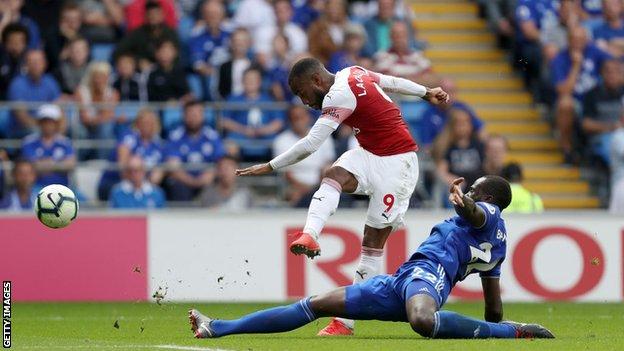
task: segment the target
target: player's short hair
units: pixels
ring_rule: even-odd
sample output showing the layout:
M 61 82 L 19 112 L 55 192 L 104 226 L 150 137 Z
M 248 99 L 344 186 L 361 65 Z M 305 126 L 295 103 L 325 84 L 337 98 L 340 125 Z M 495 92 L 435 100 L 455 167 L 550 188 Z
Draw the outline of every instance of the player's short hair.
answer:
M 511 202 L 512 195 L 510 186 L 509 182 L 502 177 L 494 175 L 488 175 L 484 177 L 485 179 L 480 185 L 485 193 L 493 197 L 493 203 L 499 207 L 501 211 L 508 207 Z
M 288 84 L 292 86 L 293 81 L 302 77 L 308 76 L 313 73 L 321 71 L 323 69 L 323 65 L 318 59 L 312 58 L 303 58 L 295 63 L 292 68 L 289 75 L 288 80 Z

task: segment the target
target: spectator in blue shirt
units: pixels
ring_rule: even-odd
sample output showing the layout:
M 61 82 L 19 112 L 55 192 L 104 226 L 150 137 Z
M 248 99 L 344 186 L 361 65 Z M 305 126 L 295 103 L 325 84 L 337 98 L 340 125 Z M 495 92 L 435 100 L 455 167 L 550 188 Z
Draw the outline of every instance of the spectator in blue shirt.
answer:
M 192 201 L 201 191 L 205 187 L 214 181 L 214 166 L 207 167 L 206 163 L 214 163 L 224 156 L 225 152 L 222 142 L 217 132 L 208 126 L 204 126 L 205 119 L 204 108 L 201 102 L 195 100 L 185 103 L 183 110 L 184 116 L 184 125 L 172 131 L 169 135 L 169 142 L 167 146 L 166 157 L 168 167 L 171 171 L 165 183 L 169 201 Z
M 324 6 L 324 1 L 318 0 L 296 0 L 292 2 L 293 8 L 294 13 L 292 21 L 295 23 L 299 24 L 302 28 L 306 29 L 320 16 L 322 7 Z
M 278 101 L 291 101 L 294 97 L 288 83 L 288 76 L 292 62 L 289 54 L 290 48 L 290 43 L 287 37 L 281 33 L 277 33 L 273 40 L 273 65 L 268 71 L 268 77 L 270 84 L 271 95 Z
M 38 122 L 40 133 L 34 134 L 29 136 L 24 139 L 21 153 L 23 158 L 34 163 L 38 173 L 37 185 L 42 186 L 46 186 L 52 184 L 57 184 L 68 185 L 68 172 L 72 171 L 76 165 L 76 159 L 74 150 L 69 139 L 60 133 L 60 121 L 63 117 L 59 107 L 52 104 L 47 104 L 40 107 L 37 112 Z
M 421 119 L 414 123 L 410 123 L 413 132 L 417 138 L 420 145 L 425 148 L 429 148 L 433 142 L 443 129 L 450 118 L 450 110 L 461 110 L 466 112 L 470 117 L 472 128 L 475 133 L 481 141 L 485 140 L 486 134 L 483 121 L 479 118 L 471 107 L 462 101 L 453 99 L 451 103 L 439 105 L 439 106 L 428 105 L 422 114 Z M 441 85 L 446 91 L 456 97 L 457 91 L 455 83 L 450 79 L 443 79 Z
M 28 47 L 31 49 L 36 49 L 41 47 L 41 41 L 39 28 L 36 22 L 30 18 L 22 15 L 21 10 L 24 4 L 24 0 L 13 0 L 7 1 L 5 0 L 2 13 L 0 13 L 0 33 L 4 28 L 4 27 L 10 23 L 18 23 L 28 28 L 29 36 L 29 40 Z
M 0 200 L 0 209 L 11 211 L 16 211 L 31 210 L 33 207 L 33 200 L 36 196 L 36 192 L 34 186 L 36 178 L 36 172 L 32 163 L 25 160 L 18 160 L 14 163 L 12 172 L 14 188 Z
M 592 154 L 601 158 L 607 166 L 610 161 L 610 148 L 613 132 L 623 126 L 622 121 L 622 117 L 624 117 L 624 64 L 617 60 L 610 60 L 605 62 L 601 70 L 602 76 L 602 82 L 597 86 L 586 94 L 583 100 L 583 118 L 581 122 L 581 126 L 589 140 L 589 145 L 592 149 Z
M 128 161 L 124 168 L 124 180 L 113 187 L 110 198 L 110 207 L 118 209 L 146 209 L 161 208 L 165 207 L 165 198 L 163 190 L 159 187 L 149 182 L 146 177 L 146 171 L 144 163 L 140 156 L 132 156 Z
M 43 52 L 39 50 L 31 50 L 26 53 L 25 60 L 25 67 L 26 73 L 15 77 L 10 83 L 7 97 L 9 101 L 20 102 L 51 102 L 57 100 L 61 94 L 60 86 L 54 78 L 46 72 L 47 65 L 45 56 Z M 13 111 L 8 135 L 13 138 L 20 138 L 32 132 L 36 124 L 36 120 L 33 116 L 34 111 L 24 108 L 17 108 Z
M 149 172 L 148 178 L 152 183 L 157 185 L 161 183 L 164 175 L 162 170 L 158 167 L 164 160 L 165 152 L 163 143 L 159 136 L 160 130 L 160 124 L 157 116 L 154 111 L 148 108 L 143 108 L 137 113 L 137 117 L 134 123 L 134 129 L 122 137 L 119 141 L 116 148 L 109 158 L 109 164 L 114 167 L 119 168 L 123 168 L 132 156 L 140 156 L 143 160 Z M 118 169 L 108 169 L 103 173 L 98 186 L 98 196 L 101 201 L 107 201 L 109 197 L 109 193 L 113 185 L 117 183 L 121 180 Z
M 208 94 L 210 85 L 210 80 L 215 69 L 229 58 L 229 41 L 231 32 L 225 29 L 223 22 L 225 13 L 225 9 L 223 3 L 219 1 L 206 1 L 201 8 L 201 13 L 203 21 L 203 25 L 194 29 L 189 42 L 190 55 L 190 59 L 193 70 L 202 78 L 202 87 L 204 91 L 205 99 L 209 98 Z
M 568 35 L 568 47 L 561 50 L 550 64 L 552 83 L 558 95 L 556 106 L 556 121 L 560 134 L 560 144 L 565 156 L 566 163 L 575 163 L 575 157 L 572 146 L 572 139 L 575 116 L 581 115 L 581 102 L 584 94 L 594 88 L 599 81 L 601 68 L 604 61 L 611 58 L 609 54 L 588 41 L 586 30 L 580 26 L 569 28 Z
M 239 144 L 242 158 L 247 161 L 264 160 L 270 158 L 272 141 L 278 132 L 282 130 L 284 123 L 283 115 L 281 111 L 269 110 L 263 110 L 253 105 L 260 103 L 268 103 L 273 101 L 269 96 L 261 91 L 262 78 L 260 69 L 252 66 L 243 73 L 243 86 L 244 90 L 243 94 L 231 96 L 227 101 L 233 103 L 248 105 L 247 109 L 232 111 L 225 111 L 222 126 L 227 133 L 227 137 L 235 141 Z
M 593 38 L 596 42 L 597 46 L 604 50 L 610 52 L 614 57 L 623 58 L 624 60 L 624 5 L 621 0 L 603 0 L 604 19 L 600 25 L 593 29 Z
M 554 4 L 554 0 L 519 0 L 516 7 L 515 15 L 518 28 L 516 42 L 516 58 L 515 62 L 522 68 L 526 86 L 532 86 L 540 76 L 542 61 L 542 52 L 540 42 L 540 30 L 547 27 L 556 25 L 559 20 Z

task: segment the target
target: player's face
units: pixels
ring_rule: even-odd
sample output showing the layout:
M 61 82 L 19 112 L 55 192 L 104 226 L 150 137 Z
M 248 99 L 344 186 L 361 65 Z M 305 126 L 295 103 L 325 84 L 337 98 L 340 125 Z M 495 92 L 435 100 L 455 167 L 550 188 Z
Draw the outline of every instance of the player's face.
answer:
M 306 80 L 300 79 L 295 82 L 291 88 L 294 94 L 300 97 L 303 103 L 312 108 L 318 110 L 322 109 L 322 103 L 324 98 L 326 94 L 320 87 L 320 78 L 318 83 L 314 76 Z
M 478 179 L 471 185 L 466 194 L 466 196 L 470 198 L 474 201 L 477 202 L 481 201 L 485 201 L 487 202 L 491 197 L 491 196 L 485 193 L 482 188 L 486 177 L 482 177 Z

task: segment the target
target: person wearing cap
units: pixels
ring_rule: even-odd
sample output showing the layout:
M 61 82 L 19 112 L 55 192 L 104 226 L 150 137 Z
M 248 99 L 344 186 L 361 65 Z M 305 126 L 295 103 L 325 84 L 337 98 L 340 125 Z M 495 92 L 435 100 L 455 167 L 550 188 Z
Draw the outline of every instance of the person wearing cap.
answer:
M 503 168 L 501 176 L 506 179 L 510 183 L 512 195 L 512 199 L 510 205 L 507 207 L 506 212 L 525 213 L 539 213 L 545 211 L 541 197 L 537 194 L 531 192 L 522 186 L 521 182 L 523 181 L 523 175 L 521 166 L 517 163 L 511 163 Z
M 70 140 L 60 133 L 60 128 L 62 117 L 61 109 L 56 105 L 52 104 L 41 105 L 37 112 L 37 119 L 40 132 L 28 136 L 24 138 L 21 152 L 21 156 L 26 160 L 33 162 L 38 173 L 37 186 L 45 186 L 51 184 L 57 184 L 68 185 L 68 172 L 72 171 L 76 164 L 76 156 Z

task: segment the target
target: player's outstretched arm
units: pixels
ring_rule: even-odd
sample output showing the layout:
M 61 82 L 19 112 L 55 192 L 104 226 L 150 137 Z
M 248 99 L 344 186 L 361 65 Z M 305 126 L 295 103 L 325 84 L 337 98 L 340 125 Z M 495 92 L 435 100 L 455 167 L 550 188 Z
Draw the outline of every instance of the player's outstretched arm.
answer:
M 241 176 L 250 176 L 267 174 L 277 169 L 283 168 L 296 163 L 306 158 L 311 154 L 315 152 L 332 133 L 335 129 L 325 123 L 317 121 L 306 136 L 301 139 L 285 152 L 275 157 L 274 159 L 267 163 L 255 165 L 244 169 L 236 170 L 236 175 Z
M 484 210 L 480 207 L 469 197 L 464 195 L 460 187 L 461 183 L 464 183 L 464 178 L 457 178 L 451 184 L 449 192 L 449 200 L 454 206 L 456 213 L 461 217 L 468 221 L 474 228 L 481 228 L 485 224 L 486 216 Z
M 503 309 L 500 289 L 499 278 L 493 277 L 482 277 L 482 285 L 484 296 L 485 308 L 484 317 L 486 321 L 491 322 L 497 323 L 503 320 Z
M 407 79 L 378 73 L 370 72 L 379 77 L 379 85 L 385 92 L 398 93 L 404 95 L 417 96 L 435 105 L 446 103 L 450 101 L 450 96 L 441 87 L 429 88 Z

